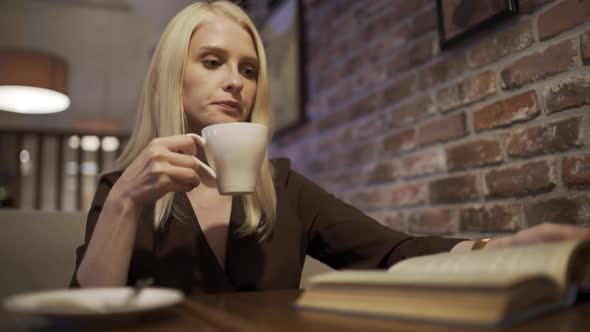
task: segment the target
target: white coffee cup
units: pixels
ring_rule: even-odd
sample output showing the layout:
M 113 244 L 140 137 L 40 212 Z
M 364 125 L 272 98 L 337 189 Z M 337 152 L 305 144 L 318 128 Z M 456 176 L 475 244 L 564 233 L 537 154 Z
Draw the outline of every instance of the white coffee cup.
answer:
M 268 147 L 268 128 L 262 125 L 246 122 L 232 122 L 212 125 L 204 128 L 201 136 L 194 134 L 190 134 L 204 150 L 210 168 L 202 164 L 210 174 L 217 179 L 218 192 L 223 195 L 233 195 L 254 193 L 256 188 L 260 172 Z

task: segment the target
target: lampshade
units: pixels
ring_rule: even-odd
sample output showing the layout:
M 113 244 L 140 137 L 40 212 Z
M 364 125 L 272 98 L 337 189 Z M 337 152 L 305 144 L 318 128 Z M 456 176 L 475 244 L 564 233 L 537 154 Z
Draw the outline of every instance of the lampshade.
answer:
M 64 61 L 57 57 L 44 53 L 27 50 L 0 49 L 0 110 L 22 113 L 36 114 L 61 112 L 67 109 L 71 103 L 67 93 L 67 83 L 66 78 L 67 66 Z

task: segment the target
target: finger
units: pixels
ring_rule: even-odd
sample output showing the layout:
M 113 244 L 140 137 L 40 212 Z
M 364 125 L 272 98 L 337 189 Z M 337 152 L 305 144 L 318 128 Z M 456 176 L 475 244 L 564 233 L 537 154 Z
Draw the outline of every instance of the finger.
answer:
M 559 232 L 563 239 L 582 239 L 589 238 L 590 236 L 590 230 L 578 226 L 570 225 L 559 225 L 560 229 Z
M 199 167 L 199 160 L 195 156 L 171 151 L 166 152 L 166 157 L 169 163 L 176 166 L 188 168 L 192 169 L 196 171 Z
M 209 176 L 214 179 L 218 178 L 217 177 L 214 170 L 201 160 L 194 156 L 189 156 L 182 154 L 178 153 L 170 152 L 169 157 L 169 162 L 174 165 L 182 167 L 191 168 L 197 171 L 202 170 Z
M 582 239 L 588 237 L 589 235 L 586 229 L 571 225 L 555 224 L 542 225 L 547 227 L 541 227 L 542 231 L 540 235 L 544 241 L 555 241 L 571 239 Z
M 195 155 L 197 151 L 194 139 L 189 136 L 185 135 L 176 135 L 170 136 L 157 138 L 151 141 L 155 144 L 163 146 L 169 150 L 175 152 L 190 155 Z
M 182 167 L 176 166 L 166 162 L 158 164 L 158 166 L 155 171 L 157 173 L 156 175 L 160 180 L 158 185 L 166 186 L 170 183 L 175 183 L 192 185 L 194 188 L 200 184 L 200 178 L 196 170 L 192 168 Z
M 157 182 L 158 183 L 156 191 L 160 191 L 162 195 L 167 193 L 174 192 L 188 192 L 193 190 L 196 186 L 193 184 L 182 182 L 177 181 L 173 179 L 167 175 L 162 175 Z
M 205 146 L 205 142 L 204 138 L 194 133 L 190 133 L 186 135 L 191 138 L 195 143 L 195 144 L 200 146 L 202 148 L 206 147 Z

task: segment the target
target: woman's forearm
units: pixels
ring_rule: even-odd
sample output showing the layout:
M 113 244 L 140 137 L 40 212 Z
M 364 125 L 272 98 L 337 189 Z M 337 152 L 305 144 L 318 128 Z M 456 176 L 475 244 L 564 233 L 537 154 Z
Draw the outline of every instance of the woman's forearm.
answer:
M 135 239 L 139 215 L 139 209 L 129 200 L 120 198 L 112 191 L 105 203 L 98 219 L 84 256 L 77 271 L 76 276 L 81 287 L 88 287 L 125 286 L 127 279 L 131 255 Z

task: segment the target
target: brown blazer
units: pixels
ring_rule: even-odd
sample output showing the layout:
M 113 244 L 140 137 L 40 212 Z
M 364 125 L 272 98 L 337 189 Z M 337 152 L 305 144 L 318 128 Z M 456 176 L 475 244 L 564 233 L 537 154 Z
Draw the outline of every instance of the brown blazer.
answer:
M 132 285 L 140 278 L 153 277 L 157 286 L 178 288 L 188 293 L 204 293 L 285 289 L 295 289 L 299 287 L 303 264 L 307 254 L 337 269 L 365 269 L 386 268 L 399 261 L 409 257 L 448 251 L 461 240 L 438 237 L 415 237 L 389 229 L 335 197 L 290 168 L 290 162 L 285 159 L 273 160 L 277 201 L 277 219 L 273 233 L 268 239 L 259 243 L 257 235 L 240 237 L 235 232 L 244 220 L 239 196 L 234 196 L 228 232 L 225 266 L 225 272 L 220 266 L 202 231 L 186 194 L 178 193 L 174 202 L 184 216 L 182 221 L 171 214 L 162 230 L 153 230 L 153 206 L 143 212 L 132 255 L 127 284 Z M 85 243 L 77 249 L 76 271 L 82 259 L 101 210 L 111 188 L 121 174 L 117 172 L 101 177 L 87 220 Z M 80 287 L 74 274 L 71 287 Z

